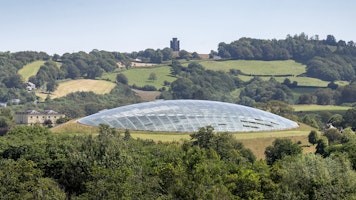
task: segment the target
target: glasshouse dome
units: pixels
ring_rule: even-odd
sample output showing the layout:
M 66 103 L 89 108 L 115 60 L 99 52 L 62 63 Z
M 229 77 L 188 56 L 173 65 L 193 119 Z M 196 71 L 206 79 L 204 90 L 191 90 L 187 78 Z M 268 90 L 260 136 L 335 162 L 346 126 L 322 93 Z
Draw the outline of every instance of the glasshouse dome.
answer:
M 160 100 L 156 101 L 141 103 L 125 106 L 107 110 L 79 119 L 78 122 L 86 125 L 97 126 L 100 124 L 106 124 L 119 129 L 155 131 L 190 132 L 198 131 L 200 127 L 204 127 L 209 125 L 213 127 L 216 132 L 244 132 L 267 131 L 290 129 L 298 127 L 297 123 L 277 115 L 253 108 L 235 104 L 221 102 L 201 100 Z

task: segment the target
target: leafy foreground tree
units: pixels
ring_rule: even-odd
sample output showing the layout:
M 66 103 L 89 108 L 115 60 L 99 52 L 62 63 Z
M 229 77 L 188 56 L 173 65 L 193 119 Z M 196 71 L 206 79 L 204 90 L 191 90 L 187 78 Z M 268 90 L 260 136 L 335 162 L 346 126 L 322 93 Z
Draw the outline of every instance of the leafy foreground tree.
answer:
M 335 155 L 324 159 L 320 155 L 308 154 L 291 157 L 287 157 L 277 162 L 274 167 L 274 175 L 279 186 L 274 199 L 326 199 L 330 200 L 349 199 L 356 199 L 355 189 L 356 187 L 356 172 L 352 170 L 351 166 L 345 155 Z
M 256 159 L 251 150 L 245 148 L 242 143 L 238 142 L 231 134 L 225 133 L 213 133 L 214 129 L 211 125 L 206 127 L 202 127 L 198 132 L 191 135 L 192 145 L 197 146 L 203 149 L 211 149 L 215 151 L 220 157 L 222 159 L 230 161 L 241 162 L 241 158 L 246 159 L 247 158 L 249 162 L 254 162 Z
M 11 129 L 8 134 L 0 138 L 0 195 L 0 199 L 70 199 L 74 200 L 85 199 L 180 199 L 184 200 L 197 199 L 326 199 L 352 199 L 356 193 L 354 189 L 355 172 L 351 170 L 346 156 L 331 156 L 325 159 L 320 156 L 312 155 L 303 155 L 285 156 L 270 165 L 263 161 L 255 161 L 254 155 L 228 133 L 214 133 L 212 127 L 203 127 L 196 133 L 191 135 L 191 141 L 165 143 L 148 140 L 134 139 L 106 125 L 102 124 L 98 130 L 97 136 L 75 134 L 53 134 L 49 129 L 38 126 L 17 126 Z M 346 150 L 356 152 L 345 145 Z M 347 145 L 354 146 L 351 139 Z
M 279 159 L 281 159 L 286 156 L 291 155 L 295 155 L 300 154 L 302 153 L 302 149 L 298 144 L 294 143 L 289 139 L 277 139 L 273 142 L 273 146 L 268 146 L 265 151 L 266 158 L 267 164 L 271 165 L 272 164 Z
M 318 131 L 313 130 L 309 133 L 308 137 L 308 141 L 312 144 L 315 145 L 317 142 L 319 138 L 319 136 L 317 132 Z
M 27 161 L 23 159 L 20 159 L 16 161 L 10 159 L 8 160 L 0 160 L 0 199 L 65 199 L 65 195 L 64 191 L 60 189 L 59 185 L 53 180 L 49 178 L 43 178 L 42 173 L 40 169 L 36 168 L 36 164 L 32 161 Z

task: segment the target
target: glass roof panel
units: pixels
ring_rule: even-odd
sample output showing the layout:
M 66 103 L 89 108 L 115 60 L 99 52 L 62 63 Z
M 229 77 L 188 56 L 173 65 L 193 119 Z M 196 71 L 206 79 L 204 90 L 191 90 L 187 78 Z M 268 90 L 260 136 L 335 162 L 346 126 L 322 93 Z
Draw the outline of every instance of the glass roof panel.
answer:
M 87 125 L 98 126 L 101 122 L 120 129 L 159 131 L 189 132 L 198 131 L 200 127 L 211 125 L 218 132 L 239 132 L 262 131 L 267 131 L 289 129 L 298 127 L 297 123 L 277 115 L 253 108 L 240 105 L 222 102 L 201 100 L 157 100 L 159 101 L 148 102 L 130 105 L 102 111 L 98 113 L 79 119 L 78 122 Z

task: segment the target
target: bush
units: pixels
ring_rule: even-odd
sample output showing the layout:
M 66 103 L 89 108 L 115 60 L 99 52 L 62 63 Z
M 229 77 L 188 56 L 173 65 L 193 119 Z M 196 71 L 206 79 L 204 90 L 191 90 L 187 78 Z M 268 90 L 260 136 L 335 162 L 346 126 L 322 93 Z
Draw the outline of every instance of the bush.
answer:
M 145 85 L 141 87 L 138 86 L 134 84 L 132 87 L 132 88 L 146 91 L 157 91 L 157 88 L 155 86 L 149 85 Z

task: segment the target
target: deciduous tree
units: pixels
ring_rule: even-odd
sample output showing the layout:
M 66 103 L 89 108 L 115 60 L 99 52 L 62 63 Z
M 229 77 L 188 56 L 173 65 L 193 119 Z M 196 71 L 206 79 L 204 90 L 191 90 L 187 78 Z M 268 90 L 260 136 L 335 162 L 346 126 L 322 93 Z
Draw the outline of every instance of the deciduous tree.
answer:
M 293 155 L 301 154 L 302 153 L 302 149 L 297 143 L 293 143 L 290 139 L 276 139 L 273 143 L 273 145 L 272 146 L 268 146 L 265 151 L 266 160 L 269 165 L 273 164 L 275 161 L 281 159 L 286 156 Z

